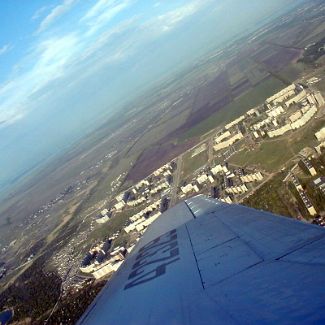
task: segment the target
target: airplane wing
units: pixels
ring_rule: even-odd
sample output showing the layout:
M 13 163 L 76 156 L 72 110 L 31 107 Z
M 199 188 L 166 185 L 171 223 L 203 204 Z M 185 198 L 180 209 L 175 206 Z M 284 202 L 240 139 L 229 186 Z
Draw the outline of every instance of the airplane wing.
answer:
M 163 213 L 156 222 L 152 224 L 118 271 L 106 285 L 79 321 L 79 325 L 98 324 L 308 324 L 325 323 L 325 232 L 323 228 L 239 205 L 229 205 L 200 195 L 181 203 Z

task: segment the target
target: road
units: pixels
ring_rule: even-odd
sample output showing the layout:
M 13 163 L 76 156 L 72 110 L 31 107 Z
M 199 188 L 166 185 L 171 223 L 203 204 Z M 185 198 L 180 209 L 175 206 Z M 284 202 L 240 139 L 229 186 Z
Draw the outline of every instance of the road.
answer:
M 183 155 L 182 153 L 179 157 L 178 155 L 176 162 L 177 166 L 176 170 L 174 174 L 174 178 L 171 191 L 170 207 L 174 206 L 176 204 L 177 198 L 177 192 L 179 185 L 181 177 L 182 168 L 183 160 Z

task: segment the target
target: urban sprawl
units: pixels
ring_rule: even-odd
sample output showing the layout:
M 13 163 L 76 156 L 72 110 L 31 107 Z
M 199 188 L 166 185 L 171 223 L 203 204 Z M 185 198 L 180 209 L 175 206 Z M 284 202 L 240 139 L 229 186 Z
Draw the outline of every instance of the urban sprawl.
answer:
M 312 77 L 306 85 L 298 84 L 290 85 L 266 100 L 264 104 L 250 110 L 226 125 L 213 135 L 212 148 L 209 159 L 188 177 L 182 175 L 180 166 L 183 162 L 184 154 L 161 167 L 126 191 L 116 196 L 109 206 L 101 210 L 97 217 L 96 222 L 101 225 L 107 222 L 113 217 L 124 211 L 135 211 L 121 230 L 109 238 L 93 247 L 85 256 L 80 267 L 82 273 L 90 274 L 97 279 L 116 271 L 123 262 L 124 258 L 133 248 L 151 223 L 155 221 L 160 215 L 179 200 L 200 193 L 207 194 L 224 202 L 231 203 L 241 202 L 244 198 L 252 194 L 259 184 L 268 177 L 267 172 L 253 168 L 233 168 L 225 161 L 236 152 L 233 145 L 246 137 L 259 142 L 266 138 L 275 138 L 303 127 L 316 115 L 324 104 L 324 100 L 320 92 L 311 88 L 314 81 Z M 315 216 L 317 212 L 302 187 L 292 168 L 287 177 L 294 185 L 310 215 Z M 112 243 L 122 231 L 133 236 L 134 240 L 127 248 L 118 246 L 112 249 Z M 320 154 L 325 145 L 325 126 L 315 133 L 318 144 L 315 148 L 315 154 Z M 317 177 L 317 173 L 308 157 L 301 156 L 301 162 L 311 175 Z M 189 150 L 192 158 L 207 150 L 207 143 L 202 143 Z M 314 185 L 325 192 L 325 181 L 322 176 L 314 179 Z M 219 163 L 214 162 L 214 156 L 221 158 Z

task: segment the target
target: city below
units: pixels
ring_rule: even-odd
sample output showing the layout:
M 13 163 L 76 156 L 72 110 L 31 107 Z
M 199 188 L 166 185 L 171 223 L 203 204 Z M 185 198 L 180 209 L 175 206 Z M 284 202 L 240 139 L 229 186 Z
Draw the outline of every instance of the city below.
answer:
M 177 295 L 169 301 L 160 300 L 178 288 L 177 280 L 165 283 L 176 269 L 191 259 L 194 269 L 184 270 L 184 278 L 178 286 L 191 295 L 182 282 L 198 271 L 200 290 L 213 283 L 215 276 L 222 284 L 230 276 L 269 262 L 264 253 L 282 260 L 282 254 L 302 249 L 295 241 L 300 236 L 303 243 L 323 234 L 325 222 L 325 4 L 322 0 L 229 2 L 221 0 L 220 7 L 207 0 L 170 3 L 141 4 L 136 1 L 98 1 L 94 4 L 60 0 L 39 8 L 34 3 L 18 12 L 9 5 L 1 5 L 8 14 L 3 30 L 10 30 L 18 43 L 0 44 L 0 61 L 5 77 L 0 83 L 0 142 L 1 157 L 0 194 L 0 324 L 83 324 L 80 319 L 87 309 L 85 324 L 97 318 L 95 311 L 105 307 L 105 299 L 115 292 L 120 297 L 109 306 L 125 319 L 135 311 L 123 314 L 122 310 L 131 300 L 142 308 L 138 284 L 149 283 L 144 292 L 158 291 L 161 282 L 165 285 L 158 300 L 167 306 Z M 269 234 L 276 251 L 273 256 L 264 241 L 261 255 L 248 244 L 251 229 L 256 241 Z M 215 250 L 225 266 L 219 270 L 219 261 L 204 253 Z M 217 249 L 224 241 L 234 245 Z M 259 212 L 266 221 L 258 224 Z M 308 251 L 311 260 L 317 260 L 317 256 Z M 298 229 L 313 229 L 301 234 Z M 313 279 L 311 271 L 304 279 Z M 212 236 L 217 232 L 221 242 Z M 305 310 L 297 303 L 297 310 Z M 226 226 L 228 215 L 232 218 Z

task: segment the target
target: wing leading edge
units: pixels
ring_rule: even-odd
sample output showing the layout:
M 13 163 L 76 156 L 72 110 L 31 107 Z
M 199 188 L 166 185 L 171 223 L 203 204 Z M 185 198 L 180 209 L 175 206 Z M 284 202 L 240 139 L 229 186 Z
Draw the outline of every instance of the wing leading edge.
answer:
M 325 322 L 325 230 L 319 227 L 238 205 L 230 205 L 202 196 L 198 196 L 179 204 L 166 212 L 148 229 L 136 247 L 119 270 L 104 288 L 79 321 L 79 324 L 242 324 L 280 323 L 285 324 Z

